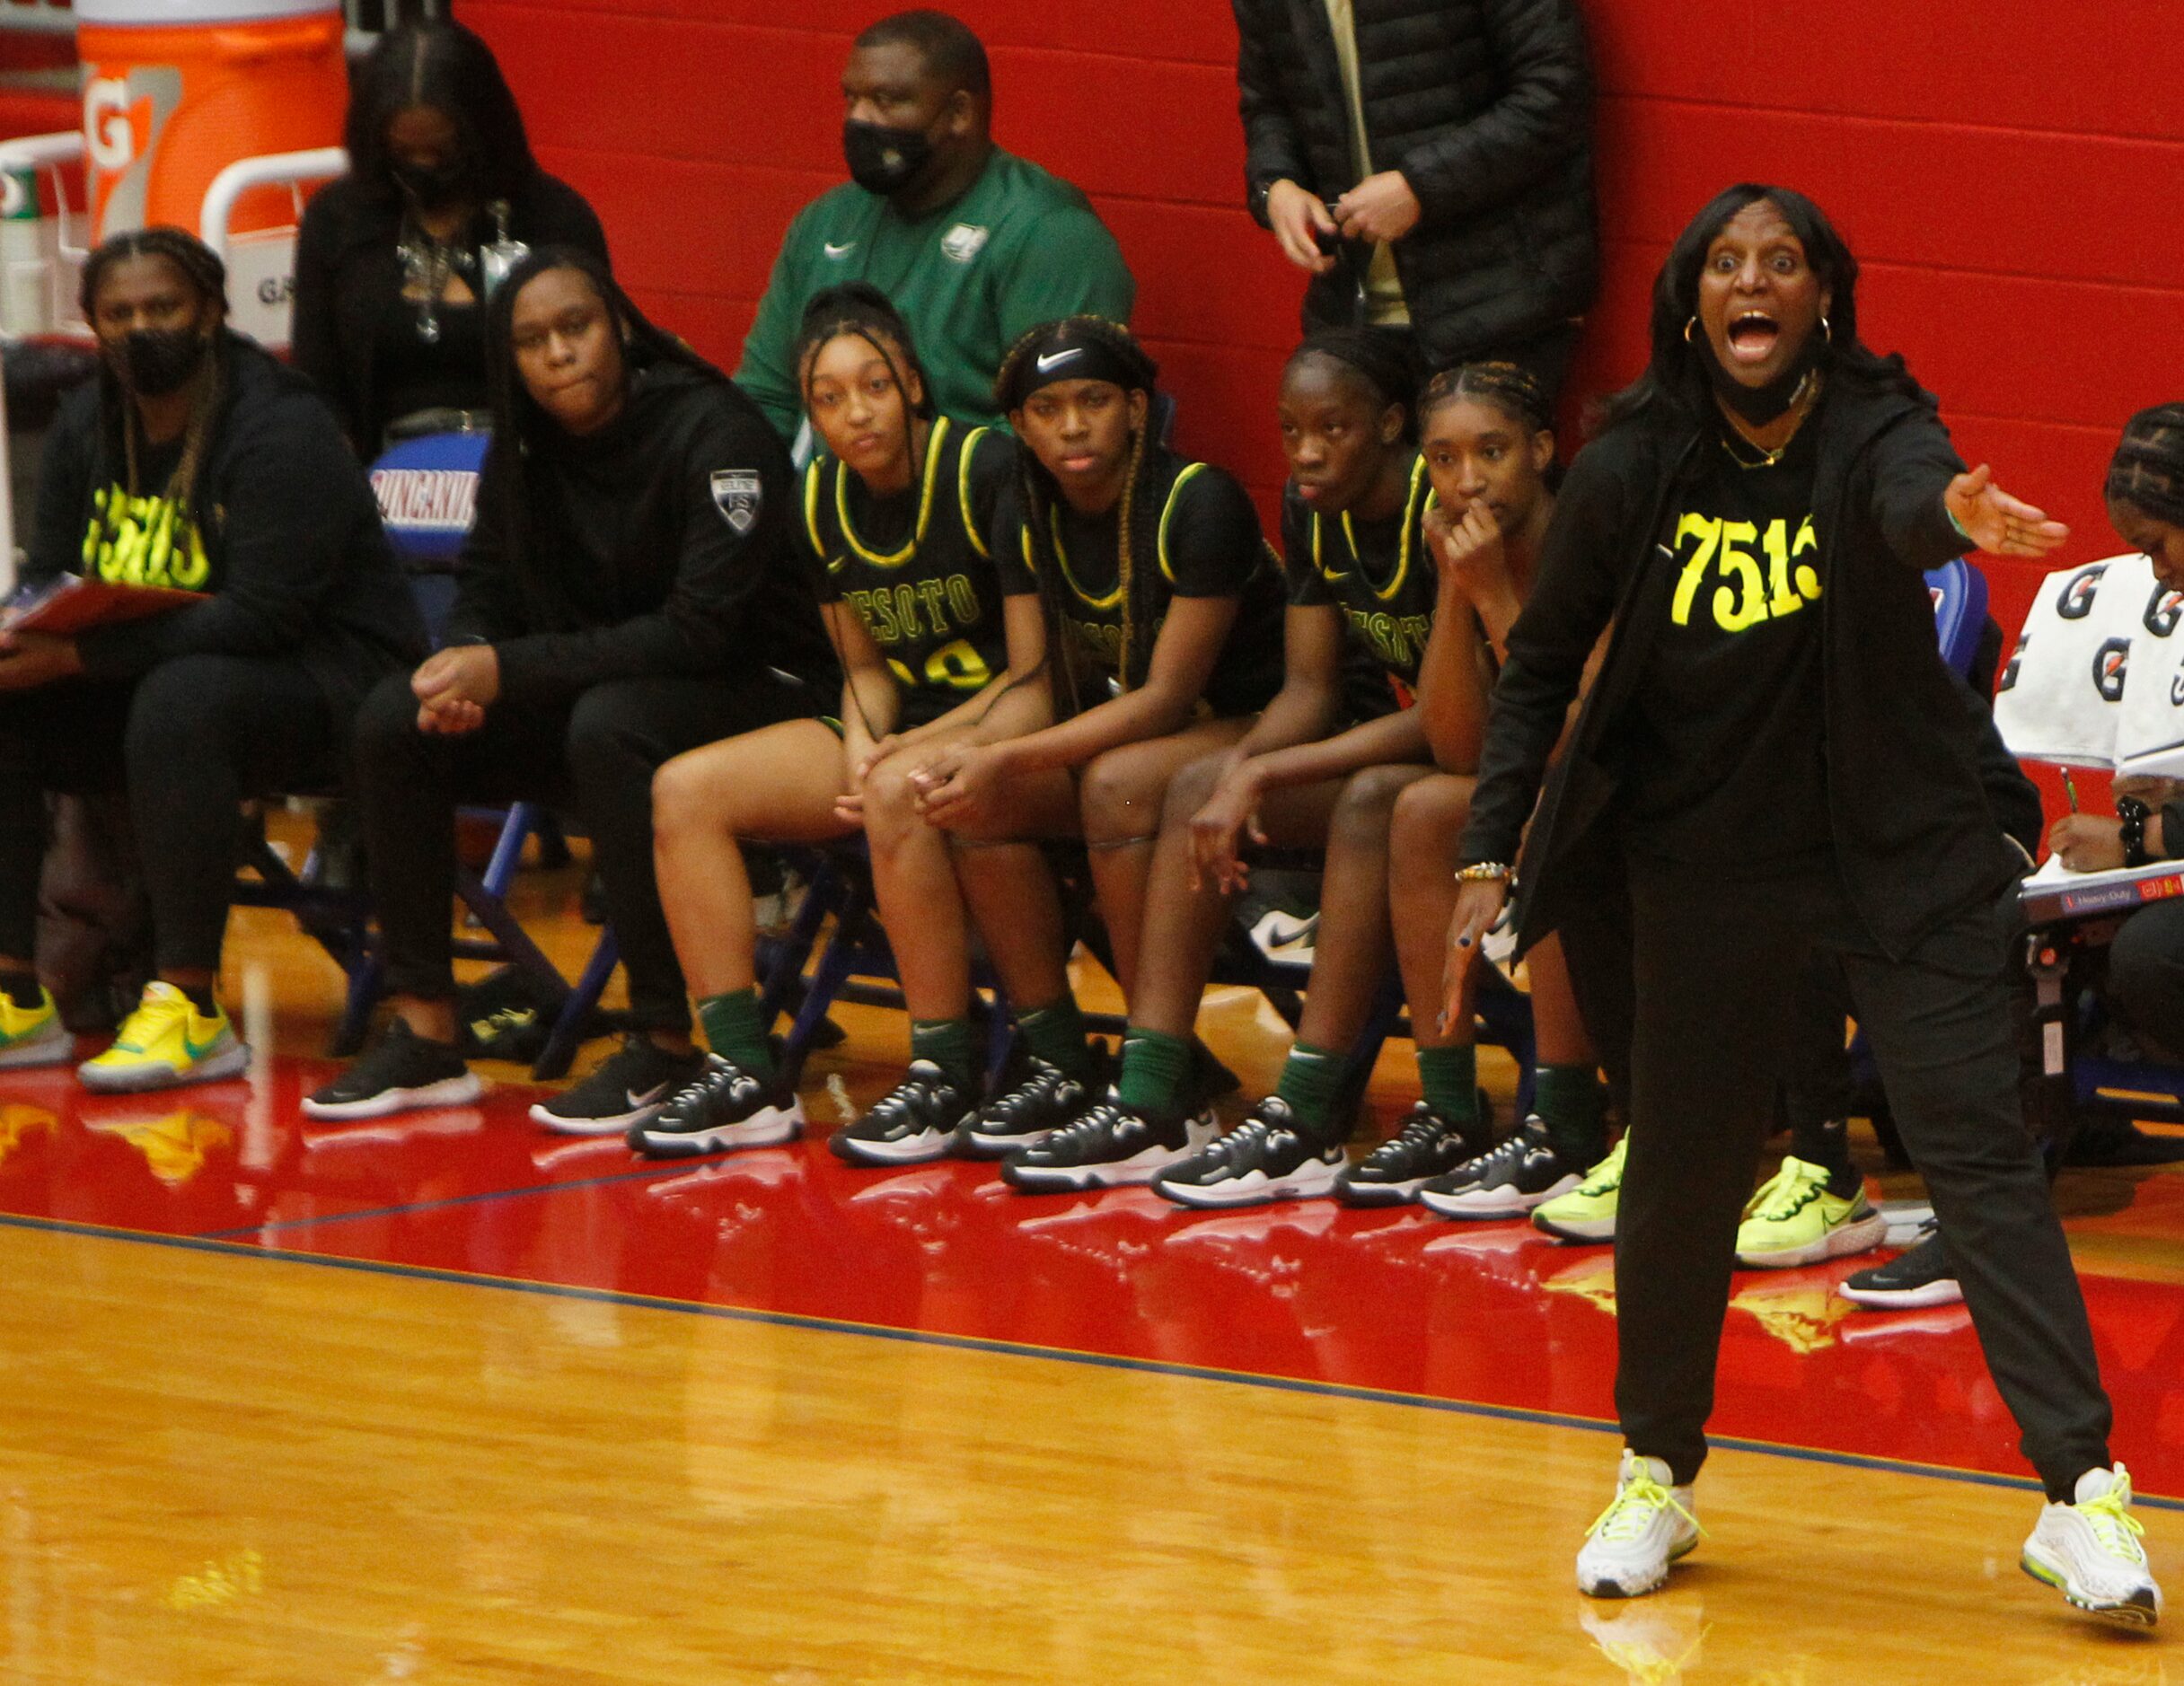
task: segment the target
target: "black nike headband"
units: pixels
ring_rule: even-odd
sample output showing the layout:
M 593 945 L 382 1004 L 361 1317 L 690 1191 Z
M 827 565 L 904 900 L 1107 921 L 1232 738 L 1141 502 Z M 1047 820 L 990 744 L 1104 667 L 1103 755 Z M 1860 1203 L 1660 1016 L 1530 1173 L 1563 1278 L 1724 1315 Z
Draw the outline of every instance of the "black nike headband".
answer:
M 1144 370 L 1106 340 L 1064 328 L 1017 360 L 1004 391 L 997 394 L 1004 409 L 1013 411 L 1022 407 L 1038 390 L 1061 382 L 1085 380 L 1106 382 L 1128 391 L 1149 389 Z

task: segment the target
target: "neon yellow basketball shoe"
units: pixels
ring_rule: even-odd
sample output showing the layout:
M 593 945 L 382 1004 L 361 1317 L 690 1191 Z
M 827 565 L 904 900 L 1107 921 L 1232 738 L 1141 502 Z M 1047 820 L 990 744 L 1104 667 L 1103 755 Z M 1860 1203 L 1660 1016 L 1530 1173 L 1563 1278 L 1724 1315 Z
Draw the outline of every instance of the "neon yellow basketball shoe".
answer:
M 1831 1193 L 1827 1168 L 1787 1155 L 1778 1172 L 1752 1196 L 1736 1239 L 1737 1263 L 1746 1268 L 1770 1269 L 1792 1268 L 1867 1251 L 1880 1245 L 1887 1232 L 1886 1220 L 1868 1203 L 1862 1185 L 1845 1197 Z
M 137 1008 L 132 1013 L 108 1049 L 78 1067 L 78 1077 L 86 1088 L 102 1092 L 135 1092 L 216 1081 L 240 1076 L 249 1067 L 249 1053 L 221 1008 L 209 1017 L 199 1014 L 185 992 L 172 984 L 157 979 L 146 985 Z
M 1625 1133 L 1606 1158 L 1591 1168 L 1578 1187 L 1535 1208 L 1530 1217 L 1535 1227 L 1565 1241 L 1594 1243 L 1614 1242 L 1628 1134 Z
M 29 1007 L 19 1006 L 4 991 L 0 991 L 0 1068 L 26 1067 L 63 1064 L 73 1058 L 73 1039 L 62 1022 L 50 992 L 40 986 L 39 1004 Z

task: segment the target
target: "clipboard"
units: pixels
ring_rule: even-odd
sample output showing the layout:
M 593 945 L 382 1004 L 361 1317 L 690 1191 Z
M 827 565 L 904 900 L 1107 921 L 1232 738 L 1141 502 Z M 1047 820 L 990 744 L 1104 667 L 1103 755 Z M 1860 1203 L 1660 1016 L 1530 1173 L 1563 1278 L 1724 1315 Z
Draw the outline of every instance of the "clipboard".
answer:
M 209 600 L 209 593 L 176 588 L 108 583 L 65 573 L 46 580 L 24 584 L 0 604 L 0 632 L 29 631 L 64 636 L 165 613 Z

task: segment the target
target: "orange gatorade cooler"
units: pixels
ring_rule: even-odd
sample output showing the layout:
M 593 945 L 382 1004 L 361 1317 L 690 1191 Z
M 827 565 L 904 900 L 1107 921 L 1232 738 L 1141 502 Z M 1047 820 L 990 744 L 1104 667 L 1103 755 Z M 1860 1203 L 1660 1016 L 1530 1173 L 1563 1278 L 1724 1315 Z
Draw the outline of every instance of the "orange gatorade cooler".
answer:
M 84 120 L 93 241 L 141 225 L 173 224 L 196 232 L 205 192 L 222 168 L 247 157 L 339 145 L 348 92 L 343 48 L 344 19 L 337 0 L 77 0 L 77 46 L 84 67 Z M 294 224 L 294 203 L 287 188 L 258 188 L 242 198 L 231 225 L 238 233 Z

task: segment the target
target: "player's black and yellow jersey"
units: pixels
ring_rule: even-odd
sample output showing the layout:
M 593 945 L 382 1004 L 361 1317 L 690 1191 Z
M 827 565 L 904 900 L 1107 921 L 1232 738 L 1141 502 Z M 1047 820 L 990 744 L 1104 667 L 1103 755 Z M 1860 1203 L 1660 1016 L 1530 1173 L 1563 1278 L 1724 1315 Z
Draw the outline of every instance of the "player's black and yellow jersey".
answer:
M 1226 471 L 1161 449 L 1148 487 L 1158 511 L 1152 565 L 1136 569 L 1131 589 L 1152 593 L 1149 612 L 1140 615 L 1149 648 L 1131 657 L 1140 675 L 1175 597 L 1234 597 L 1238 610 L 1206 688 L 1205 699 L 1215 714 L 1229 718 L 1261 709 L 1281 686 L 1282 588 L 1255 511 L 1241 486 Z M 1125 600 L 1119 568 L 1120 504 L 1097 516 L 1085 516 L 1060 503 L 1050 512 L 1049 544 L 1061 575 L 1063 628 L 1083 671 L 1120 680 Z M 997 556 L 1008 590 L 1034 589 L 1038 561 L 1017 500 L 1012 494 L 997 529 Z
M 899 727 L 921 725 L 951 709 L 1008 666 L 1001 600 L 1005 588 L 991 558 L 991 538 L 1001 490 L 1012 479 L 1015 446 L 1005 435 L 940 417 L 932 424 L 920 480 L 898 494 L 876 498 L 854 472 L 832 458 L 815 461 L 804 471 L 800 530 L 823 602 L 850 603 L 887 658 L 903 691 Z
M 1439 581 L 1423 528 L 1424 515 L 1437 502 L 1422 457 L 1413 456 L 1408 471 L 1405 501 L 1399 514 L 1376 522 L 1359 521 L 1348 511 L 1330 515 L 1315 511 L 1290 487 L 1285 494 L 1283 511 L 1284 551 L 1290 604 L 1299 607 L 1332 606 L 1343 612 L 1352 646 L 1378 671 L 1413 691 L 1430 635 Z

